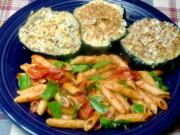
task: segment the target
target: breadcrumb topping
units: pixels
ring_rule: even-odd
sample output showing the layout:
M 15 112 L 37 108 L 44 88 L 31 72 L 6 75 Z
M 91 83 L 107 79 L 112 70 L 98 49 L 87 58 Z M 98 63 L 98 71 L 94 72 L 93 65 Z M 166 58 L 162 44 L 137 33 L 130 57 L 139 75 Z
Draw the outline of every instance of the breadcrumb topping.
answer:
M 30 49 L 36 52 L 39 52 L 52 55 L 61 55 L 65 54 L 74 53 L 79 50 L 81 42 L 80 37 L 80 32 L 79 28 L 80 28 L 79 24 L 76 19 L 73 15 L 67 12 L 64 12 L 52 11 L 51 8 L 42 8 L 36 12 L 32 12 L 28 18 L 27 22 L 20 28 L 19 33 L 19 37 L 22 43 L 23 43 Z
M 126 31 L 126 27 L 125 29 L 126 23 L 124 19 L 123 21 L 123 16 L 124 12 L 123 8 L 119 5 L 112 4 L 102 0 L 95 0 L 75 10 L 74 14 L 78 19 L 81 25 L 81 29 L 82 37 L 85 43 L 89 44 L 93 46 L 106 46 L 110 44 L 110 42 L 118 39 L 124 35 Z
M 155 19 L 146 18 L 141 20 L 137 21 L 128 28 L 128 34 L 121 42 L 123 46 L 129 53 L 134 55 L 144 62 L 144 63 L 158 65 L 156 64 L 162 63 L 166 61 L 171 60 L 179 56 L 180 54 L 180 29 L 175 26 L 171 23 L 167 22 L 162 22 L 156 19 Z

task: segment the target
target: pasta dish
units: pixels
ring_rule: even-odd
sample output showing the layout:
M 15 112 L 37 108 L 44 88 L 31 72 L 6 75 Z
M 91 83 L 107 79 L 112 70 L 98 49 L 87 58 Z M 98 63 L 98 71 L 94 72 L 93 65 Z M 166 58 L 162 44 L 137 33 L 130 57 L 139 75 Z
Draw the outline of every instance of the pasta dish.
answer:
M 31 64 L 25 63 L 20 66 L 23 72 L 17 74 L 19 88 L 18 93 L 14 100 L 17 103 L 30 103 L 30 111 L 39 115 L 49 114 L 49 118 L 45 119 L 48 126 L 60 128 L 82 128 L 86 131 L 95 130 L 102 128 L 115 128 L 121 125 L 126 125 L 132 123 L 146 122 L 150 118 L 158 113 L 158 109 L 165 110 L 169 109 L 165 100 L 170 98 L 170 94 L 166 85 L 164 85 L 161 76 L 162 72 L 158 70 L 148 71 L 135 71 L 130 68 L 127 63 L 118 56 L 114 54 L 105 55 L 78 56 L 68 61 L 61 61 L 53 59 L 48 59 L 38 55 L 31 55 Z

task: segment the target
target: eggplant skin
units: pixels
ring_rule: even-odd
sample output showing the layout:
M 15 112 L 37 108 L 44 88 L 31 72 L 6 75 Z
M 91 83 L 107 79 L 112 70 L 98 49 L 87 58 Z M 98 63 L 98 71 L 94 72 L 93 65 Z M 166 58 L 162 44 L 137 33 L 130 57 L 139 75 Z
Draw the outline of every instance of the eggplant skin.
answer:
M 96 52 L 105 52 L 112 46 L 112 42 L 119 40 L 126 34 L 126 27 L 127 23 L 124 19 L 124 9 L 121 5 L 117 5 L 112 3 L 107 2 L 103 0 L 94 0 L 82 6 L 75 9 L 74 11 L 74 15 L 78 20 L 80 24 L 81 29 L 81 33 L 83 42 L 89 50 L 93 50 Z
M 43 8 L 31 13 L 28 18 L 24 25 L 20 27 L 18 35 L 21 42 L 26 48 L 35 53 L 39 53 L 45 55 L 55 57 L 62 57 L 74 55 L 81 50 L 81 46 L 82 42 L 81 41 L 80 26 L 76 18 L 71 13 L 63 11 L 54 11 L 53 12 L 51 8 Z
M 132 65 L 133 65 L 137 68 L 145 67 L 147 69 L 151 69 L 162 68 L 166 66 L 170 67 L 174 67 L 177 63 L 178 60 L 180 56 L 180 29 L 172 23 L 160 21 L 154 18 L 144 18 L 142 19 L 137 21 L 133 23 L 133 24 L 129 26 L 127 35 L 120 41 L 120 45 L 122 50 L 128 58 Z

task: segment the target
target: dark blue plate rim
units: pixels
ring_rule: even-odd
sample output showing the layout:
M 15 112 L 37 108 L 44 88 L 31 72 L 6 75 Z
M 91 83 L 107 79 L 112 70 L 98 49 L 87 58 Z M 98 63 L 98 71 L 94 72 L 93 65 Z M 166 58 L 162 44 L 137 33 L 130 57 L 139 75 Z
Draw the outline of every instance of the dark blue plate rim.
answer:
M 48 132 L 40 130 L 41 127 L 35 127 L 37 126 L 32 127 L 35 129 L 31 130 L 28 129 L 32 129 L 31 125 L 30 125 L 23 123 L 28 121 L 26 120 L 21 120 L 18 118 L 19 122 L 18 120 L 17 122 L 17 117 L 20 117 L 17 114 L 13 112 L 9 112 L 7 111 L 8 109 L 6 105 L 6 103 L 4 103 L 2 99 L 4 98 L 4 101 L 6 101 L 4 97 L 0 99 L 0 107 L 5 114 L 11 119 L 13 123 L 20 127 L 24 130 L 31 134 L 47 134 Z M 34 9 L 38 9 L 39 7 L 43 7 L 44 4 L 47 3 L 50 5 L 51 5 L 51 1 L 53 3 L 53 0 L 52 1 L 49 0 L 46 1 L 42 0 L 38 0 L 28 5 L 21 9 L 17 12 L 5 22 L 5 23 L 0 29 L 0 35 L 2 35 L 1 39 L 0 37 L 0 41 L 3 36 L 3 32 L 4 34 L 8 29 L 12 22 L 17 19 L 19 15 L 23 14 L 25 12 L 29 11 L 33 8 Z M 159 127 L 155 129 L 157 134 L 161 132 L 173 123 L 179 115 L 180 113 L 180 109 L 178 109 L 178 106 L 180 102 L 180 98 L 178 98 L 176 103 L 173 107 L 173 110 L 175 110 L 167 113 L 169 113 L 168 115 L 174 116 L 172 117 L 167 117 L 162 120 L 163 121 L 158 121 L 157 124 L 160 124 L 160 122 L 162 126 L 157 126 Z M 165 21 L 174 22 L 171 20 L 166 16 L 162 13 L 156 9 L 145 3 L 141 1 L 133 0 L 119 0 L 120 3 L 127 2 L 135 5 L 141 7 L 147 7 L 150 12 L 154 12 L 155 13 L 163 19 L 161 20 L 167 20 Z M 1 85 L 1 89 L 0 91 L 1 95 L 3 95 L 2 90 L 4 87 L 2 83 L 0 83 Z M 3 50 L 3 46 L 1 44 L 0 49 L 1 50 Z M 136 134 L 143 134 L 144 132 L 145 131 L 140 132 Z M 87 2 L 87 0 L 76 0 L 79 1 L 83 1 Z M 164 124 L 161 123 L 163 122 L 167 122 L 168 120 L 168 123 Z M 180 84 L 177 87 L 179 87 L 176 89 L 180 89 Z M 0 81 L 2 82 L 2 77 L 0 77 Z M 176 94 L 180 95 L 180 91 Z M 66 2 L 68 1 L 72 1 L 70 0 L 66 0 Z M 129 134 L 133 134 L 135 133 L 131 133 Z M 148 134 L 150 134 L 149 132 Z M 180 83 L 180 80 L 179 82 Z M 62 133 L 63 135 L 63 132 Z

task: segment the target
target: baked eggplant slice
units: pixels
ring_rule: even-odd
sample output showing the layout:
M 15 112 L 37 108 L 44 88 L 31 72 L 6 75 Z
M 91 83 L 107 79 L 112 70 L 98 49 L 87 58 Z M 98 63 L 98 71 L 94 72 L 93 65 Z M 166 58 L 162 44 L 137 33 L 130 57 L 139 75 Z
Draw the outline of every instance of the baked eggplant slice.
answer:
M 130 58 L 134 62 L 141 65 L 145 65 L 147 67 L 154 68 L 160 66 L 160 65 L 164 65 L 175 59 L 177 60 L 177 59 L 180 55 L 180 30 L 178 27 L 171 23 L 167 22 L 163 22 L 157 19 L 153 18 L 145 18 L 137 21 L 128 28 L 128 33 L 125 38 L 121 40 L 121 43 L 122 47 L 126 53 Z
M 25 47 L 34 52 L 39 53 L 45 54 L 49 56 L 68 56 L 74 54 L 79 51 L 81 47 L 81 43 L 80 26 L 77 20 L 71 13 L 63 11 L 61 12 L 56 11 L 52 11 L 51 8 L 42 8 L 36 12 L 32 12 L 25 23 L 20 29 L 18 34 L 19 36 L 20 41 L 22 42 Z
M 102 50 L 106 49 L 110 47 L 112 42 L 117 40 L 124 36 L 126 32 L 126 22 L 123 18 L 124 12 L 124 10 L 122 6 L 107 2 L 103 0 L 94 0 L 90 2 L 76 9 L 75 8 L 74 14 L 78 20 L 80 24 L 81 28 L 81 31 L 82 39 L 87 48 L 91 50 L 91 49 L 98 50 Z

